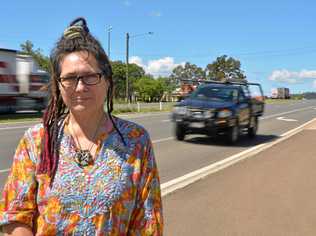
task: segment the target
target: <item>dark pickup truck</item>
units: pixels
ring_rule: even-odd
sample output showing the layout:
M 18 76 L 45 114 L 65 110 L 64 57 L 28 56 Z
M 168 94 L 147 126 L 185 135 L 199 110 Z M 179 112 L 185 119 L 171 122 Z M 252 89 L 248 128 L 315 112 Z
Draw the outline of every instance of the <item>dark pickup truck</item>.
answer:
M 226 140 L 229 144 L 233 144 L 238 140 L 239 136 L 242 132 L 246 132 L 251 139 L 256 136 L 259 121 L 258 117 L 262 116 L 264 111 L 264 96 L 260 84 L 243 82 L 225 82 L 205 81 L 193 92 L 185 99 L 175 105 L 172 114 L 172 119 L 175 123 L 175 135 L 178 140 L 184 140 L 185 136 L 189 134 L 204 134 L 210 136 L 225 135 Z

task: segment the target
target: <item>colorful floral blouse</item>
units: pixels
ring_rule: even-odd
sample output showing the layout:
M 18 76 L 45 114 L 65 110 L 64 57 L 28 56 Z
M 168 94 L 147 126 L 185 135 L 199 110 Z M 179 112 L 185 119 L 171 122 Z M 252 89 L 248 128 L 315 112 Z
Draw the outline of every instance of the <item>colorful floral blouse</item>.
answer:
M 83 168 L 79 167 L 74 160 L 75 148 L 74 140 L 64 127 L 59 133 L 60 141 L 60 157 L 55 179 L 51 188 L 49 186 L 49 176 L 37 173 L 38 161 L 41 150 L 41 140 L 43 136 L 43 128 L 41 124 L 35 126 L 26 131 L 17 148 L 10 173 L 5 186 L 0 204 L 0 226 L 13 222 L 20 222 L 30 226 L 37 235 L 162 235 L 163 228 L 162 209 L 159 178 L 151 142 L 148 133 L 141 127 L 131 122 L 116 118 L 114 119 L 126 142 L 126 147 L 118 133 L 114 130 L 107 135 L 104 134 L 100 141 L 99 151 L 93 165 Z

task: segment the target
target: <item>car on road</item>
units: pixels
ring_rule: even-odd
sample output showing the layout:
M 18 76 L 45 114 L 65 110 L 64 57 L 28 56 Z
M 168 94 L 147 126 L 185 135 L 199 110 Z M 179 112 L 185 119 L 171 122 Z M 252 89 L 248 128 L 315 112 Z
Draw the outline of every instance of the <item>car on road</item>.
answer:
M 264 96 L 262 90 L 261 85 L 257 83 L 238 82 L 228 81 L 223 82 L 211 81 L 204 81 L 188 97 L 174 106 L 172 114 L 172 120 L 175 125 L 175 136 L 177 140 L 184 140 L 186 135 L 191 134 L 204 134 L 210 136 L 224 135 L 228 144 L 234 144 L 238 139 L 241 133 L 246 132 L 250 138 L 255 138 L 258 128 L 259 117 L 263 115 L 264 109 Z

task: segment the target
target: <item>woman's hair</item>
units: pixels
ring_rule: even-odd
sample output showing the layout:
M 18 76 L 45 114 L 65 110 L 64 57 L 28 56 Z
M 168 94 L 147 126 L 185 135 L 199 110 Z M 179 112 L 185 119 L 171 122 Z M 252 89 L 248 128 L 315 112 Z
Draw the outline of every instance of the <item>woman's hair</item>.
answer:
M 90 33 L 85 19 L 80 17 L 71 22 L 68 28 L 64 32 L 63 36 L 58 41 L 50 56 L 51 68 L 50 90 L 51 96 L 46 110 L 43 116 L 44 136 L 42 144 L 42 149 L 38 171 L 40 173 L 47 173 L 51 178 L 51 184 L 53 183 L 54 177 L 57 169 L 59 157 L 59 147 L 58 134 L 64 118 L 69 112 L 62 98 L 58 84 L 58 80 L 61 73 L 61 63 L 65 56 L 72 52 L 85 51 L 90 55 L 94 56 L 102 73 L 104 78 L 109 82 L 106 101 L 107 105 L 107 113 L 114 127 L 119 134 L 124 144 L 125 142 L 123 137 L 116 125 L 111 114 L 113 110 L 113 87 L 112 70 L 109 59 L 101 45 Z

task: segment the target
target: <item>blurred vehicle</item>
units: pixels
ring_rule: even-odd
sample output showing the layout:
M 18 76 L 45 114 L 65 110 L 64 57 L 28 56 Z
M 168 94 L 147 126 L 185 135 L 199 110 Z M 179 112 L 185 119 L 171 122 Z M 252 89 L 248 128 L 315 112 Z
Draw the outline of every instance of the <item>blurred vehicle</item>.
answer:
M 204 81 L 193 93 L 184 100 L 175 105 L 172 114 L 172 120 L 175 124 L 175 135 L 178 140 L 183 140 L 187 134 L 204 134 L 210 136 L 225 135 L 228 143 L 232 144 L 237 141 L 241 132 L 246 131 L 251 138 L 256 136 L 259 121 L 258 117 L 262 116 L 264 111 L 264 96 L 260 84 L 254 83 L 226 81 L 225 82 L 209 81 Z
M 284 88 L 285 87 L 281 88 L 275 88 L 271 89 L 271 98 L 274 99 L 289 99 L 290 97 L 290 92 L 289 88 Z
M 180 92 L 179 101 L 180 101 L 184 99 L 190 95 L 196 88 L 197 86 L 193 84 L 189 83 L 182 83 L 180 87 Z
M 46 107 L 48 94 L 47 89 L 49 79 L 49 75 L 46 71 L 42 71 L 31 56 L 20 54 L 17 50 L 3 49 L 0 48 L 0 113 L 21 111 L 22 110 L 32 110 L 41 111 Z

